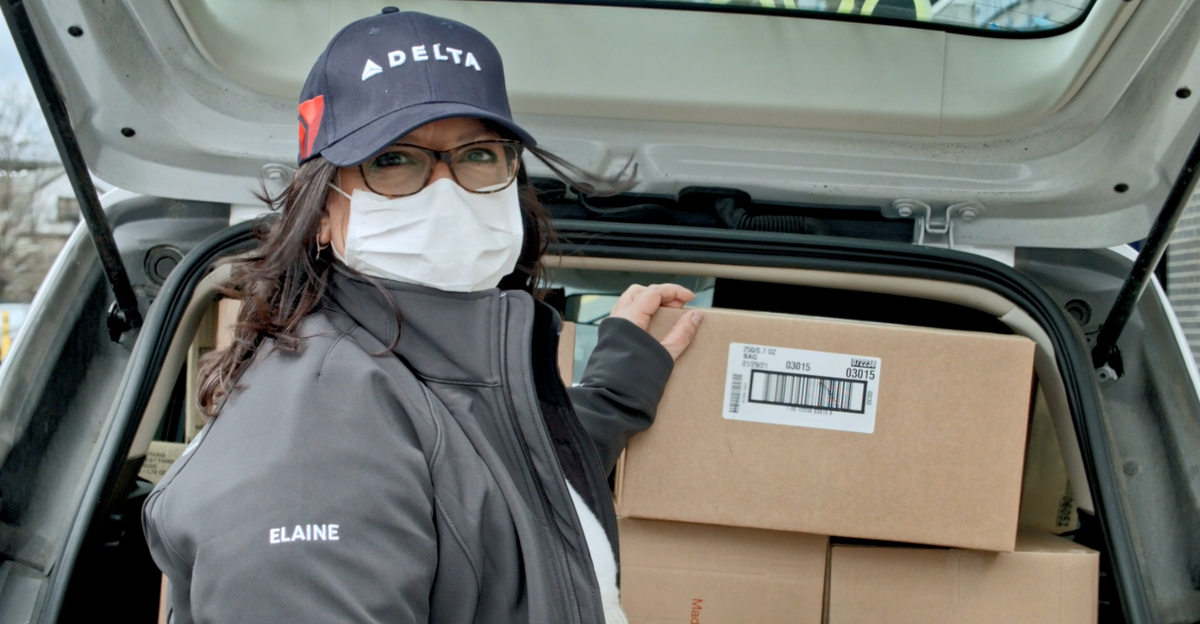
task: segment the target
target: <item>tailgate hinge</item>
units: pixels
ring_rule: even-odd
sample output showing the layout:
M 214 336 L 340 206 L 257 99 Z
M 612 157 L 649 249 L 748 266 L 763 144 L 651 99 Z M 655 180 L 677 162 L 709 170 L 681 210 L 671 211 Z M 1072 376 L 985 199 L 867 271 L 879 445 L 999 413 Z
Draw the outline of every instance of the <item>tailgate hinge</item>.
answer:
M 883 216 L 890 218 L 914 218 L 913 244 L 921 245 L 954 248 L 954 230 L 956 221 L 973 221 L 986 209 L 981 203 L 972 200 L 952 204 L 936 209 L 928 203 L 913 198 L 900 198 L 882 209 Z

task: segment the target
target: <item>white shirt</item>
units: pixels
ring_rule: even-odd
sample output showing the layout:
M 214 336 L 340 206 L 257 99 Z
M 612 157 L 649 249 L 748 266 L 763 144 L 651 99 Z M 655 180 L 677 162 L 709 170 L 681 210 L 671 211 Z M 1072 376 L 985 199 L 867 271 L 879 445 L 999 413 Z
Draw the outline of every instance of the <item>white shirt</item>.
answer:
M 617 566 L 612 546 L 603 527 L 596 516 L 568 481 L 567 486 L 569 490 L 586 539 L 600 589 L 606 624 L 629 624 L 621 607 L 619 591 L 617 584 Z

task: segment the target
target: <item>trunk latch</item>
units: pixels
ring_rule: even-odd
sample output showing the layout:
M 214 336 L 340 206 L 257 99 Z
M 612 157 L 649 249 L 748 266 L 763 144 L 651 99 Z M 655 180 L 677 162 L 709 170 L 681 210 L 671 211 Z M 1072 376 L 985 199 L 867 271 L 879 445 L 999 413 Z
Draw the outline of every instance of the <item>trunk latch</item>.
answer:
M 986 208 L 978 201 L 965 201 L 938 208 L 920 200 L 909 198 L 896 199 L 890 206 L 882 208 L 882 215 L 889 218 L 914 218 L 913 244 L 954 248 L 954 229 L 956 221 L 974 221 Z

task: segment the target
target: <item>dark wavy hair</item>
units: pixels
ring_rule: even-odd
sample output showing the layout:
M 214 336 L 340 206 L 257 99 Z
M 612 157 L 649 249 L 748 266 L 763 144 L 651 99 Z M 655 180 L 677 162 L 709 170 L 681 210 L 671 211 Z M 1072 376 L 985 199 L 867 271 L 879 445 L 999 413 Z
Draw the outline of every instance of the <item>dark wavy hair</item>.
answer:
M 333 271 L 353 272 L 335 259 L 329 246 L 318 248 L 317 239 L 330 185 L 339 168 L 319 155 L 303 163 L 280 194 L 272 197 L 265 190 L 258 195 L 276 213 L 259 219 L 254 225 L 254 234 L 260 242 L 254 250 L 232 260 L 232 277 L 222 289 L 223 295 L 242 300 L 230 347 L 206 354 L 199 364 L 197 402 L 201 413 L 214 418 L 265 340 L 272 339 L 276 349 L 293 353 L 303 349 L 303 338 L 297 333 L 302 320 L 321 306 Z M 514 271 L 500 281 L 500 288 L 524 290 L 538 296 L 538 286 L 544 278 L 541 260 L 553 235 L 552 225 L 522 165 L 516 181 L 524 224 L 524 243 Z M 592 195 L 610 195 L 630 189 L 635 183 L 636 167 L 627 166 L 614 176 L 604 177 L 589 173 L 542 149 L 529 147 L 525 150 L 540 159 L 578 193 Z M 398 308 L 392 306 L 398 325 L 402 322 Z M 382 283 L 363 275 L 382 290 Z

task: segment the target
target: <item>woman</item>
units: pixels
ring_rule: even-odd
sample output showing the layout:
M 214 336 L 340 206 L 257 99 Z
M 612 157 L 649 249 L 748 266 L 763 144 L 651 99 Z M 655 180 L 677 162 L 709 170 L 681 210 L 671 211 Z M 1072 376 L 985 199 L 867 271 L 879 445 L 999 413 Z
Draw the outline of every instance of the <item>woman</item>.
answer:
M 200 405 L 214 418 L 152 493 L 143 514 L 152 555 L 169 578 L 172 622 L 501 622 L 615 624 L 623 621 L 616 592 L 616 524 L 606 480 L 629 436 L 649 426 L 674 360 L 691 342 L 700 313 L 686 314 L 660 344 L 644 330 L 659 306 L 680 307 L 694 296 L 679 286 L 632 287 L 604 323 L 581 386 L 565 390 L 556 371 L 558 316 L 532 296 L 546 231 L 536 198 L 522 177 L 522 149 L 554 160 L 511 120 L 498 52 L 483 35 L 459 23 L 391 8 L 340 31 L 313 68 L 300 100 L 300 169 L 275 204 L 283 210 L 256 251 L 235 265 L 233 289 L 243 301 L 232 347 L 207 359 L 201 374 Z

